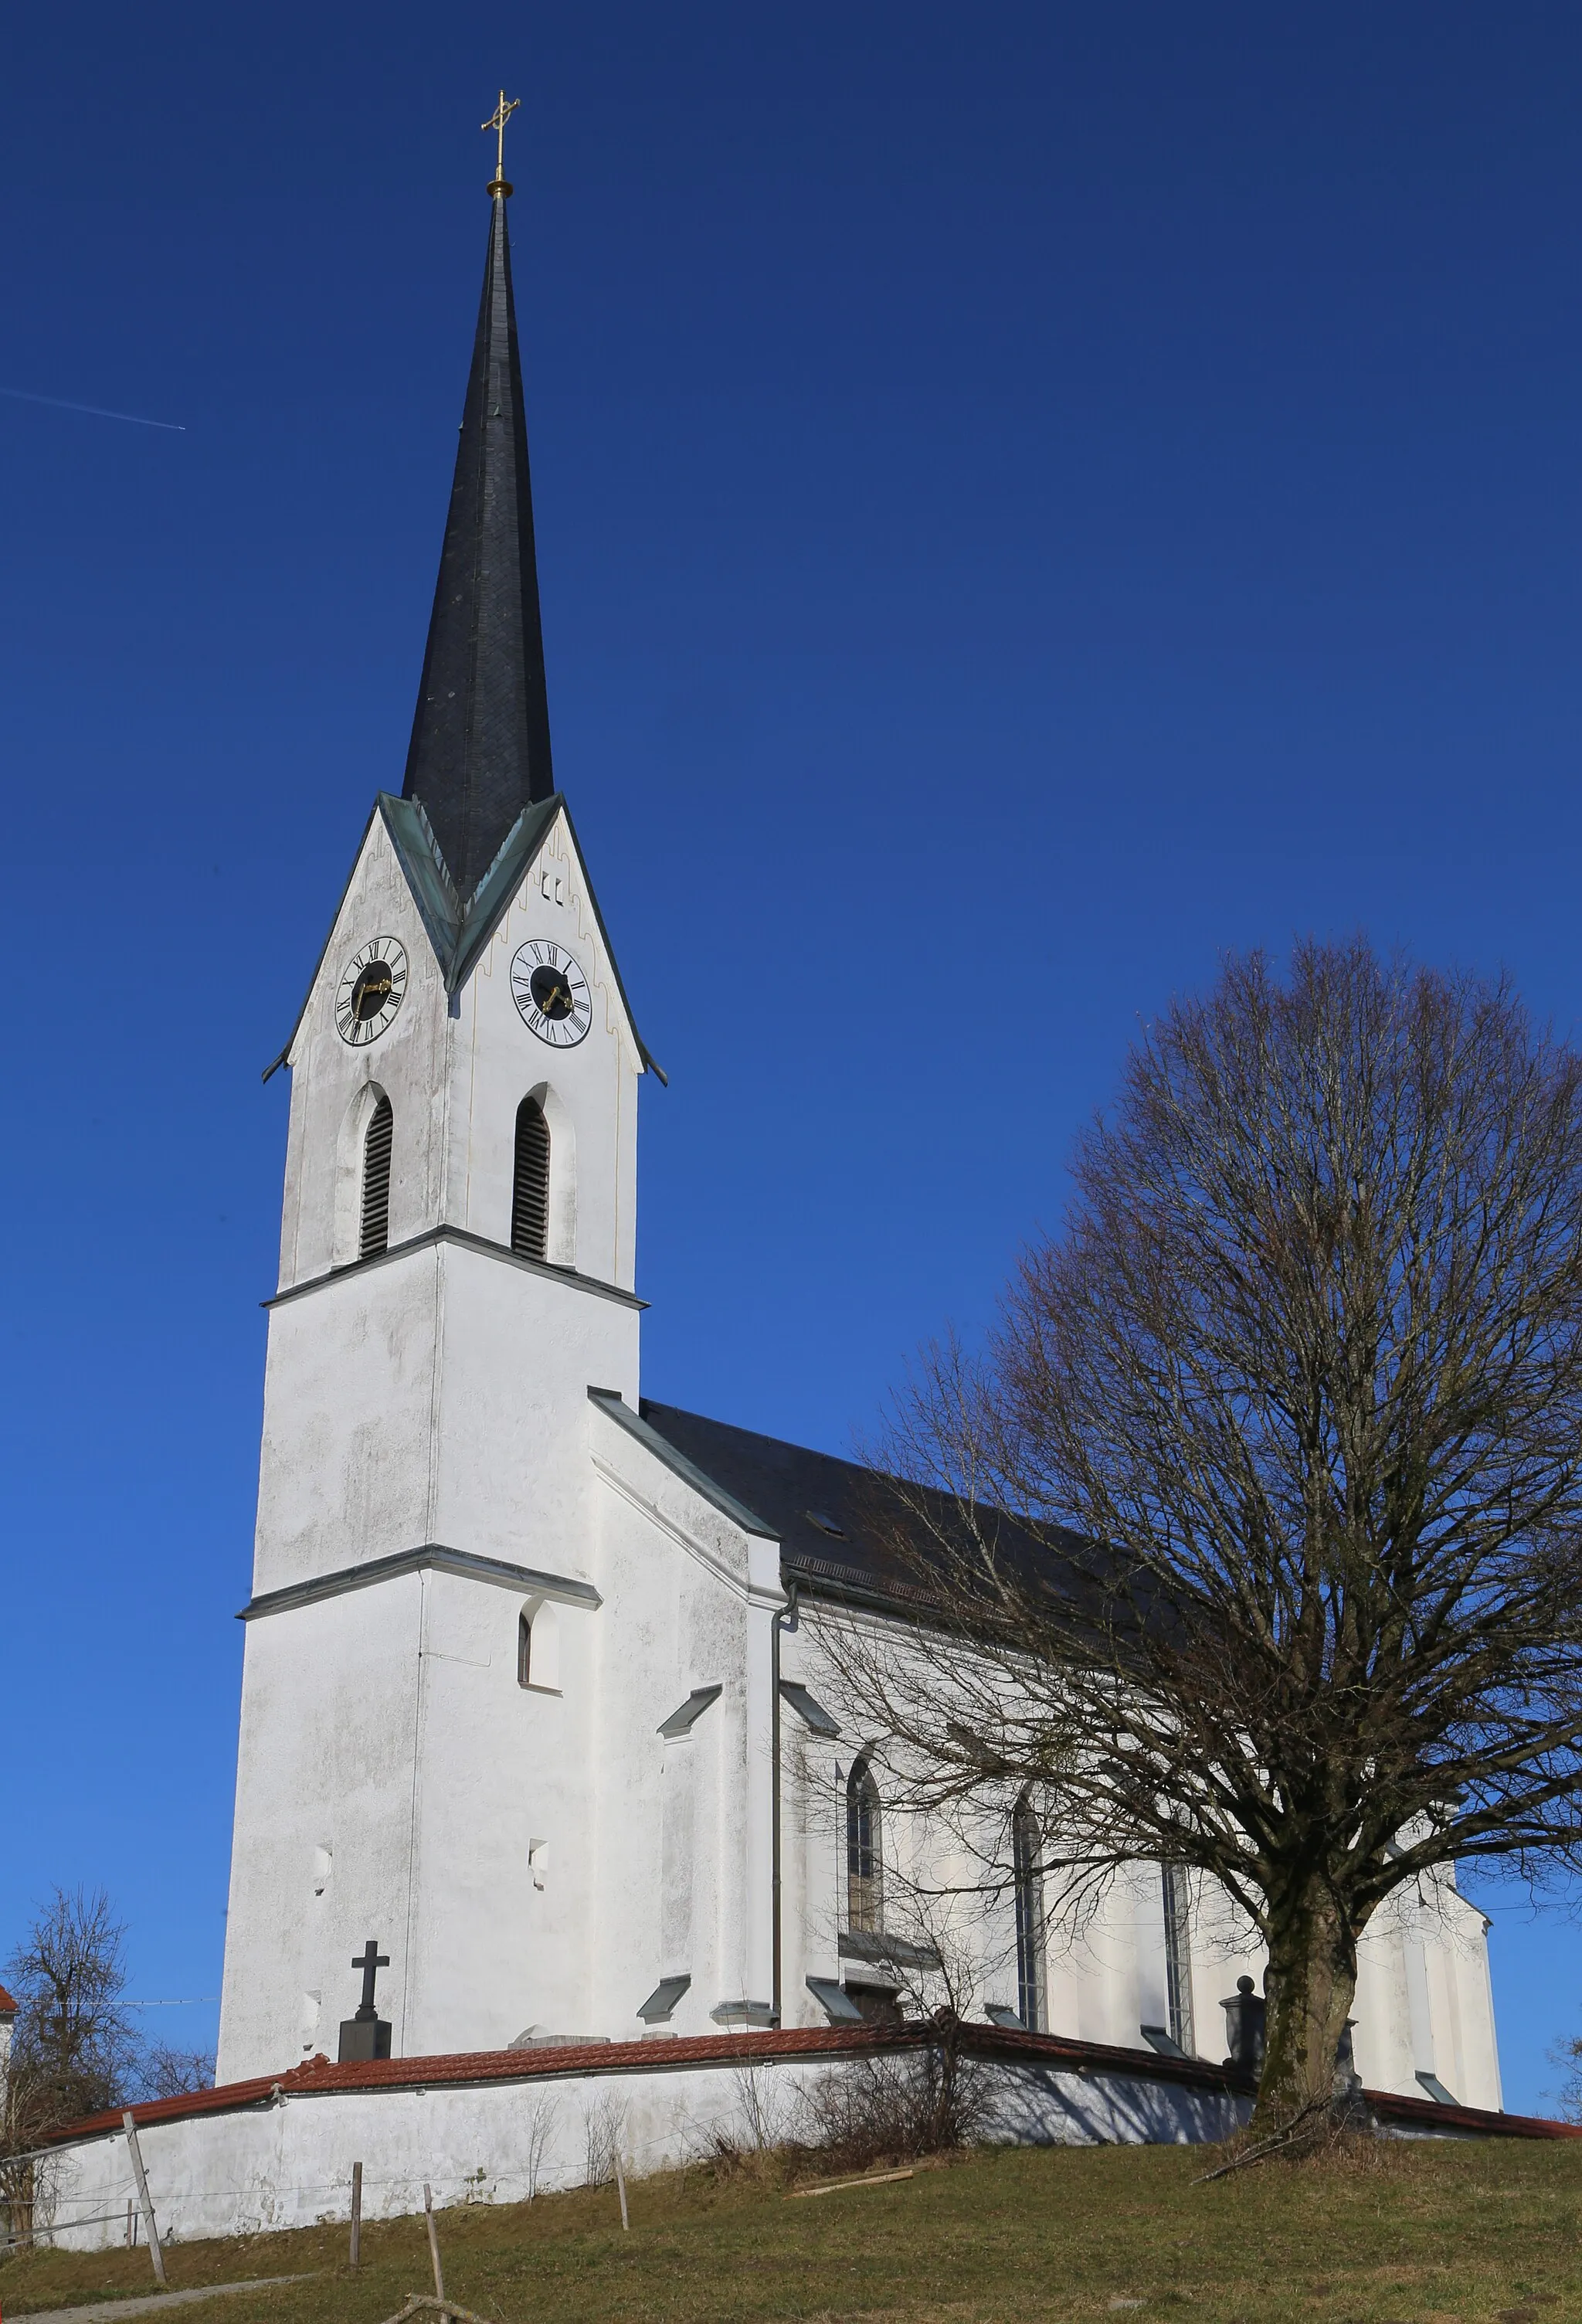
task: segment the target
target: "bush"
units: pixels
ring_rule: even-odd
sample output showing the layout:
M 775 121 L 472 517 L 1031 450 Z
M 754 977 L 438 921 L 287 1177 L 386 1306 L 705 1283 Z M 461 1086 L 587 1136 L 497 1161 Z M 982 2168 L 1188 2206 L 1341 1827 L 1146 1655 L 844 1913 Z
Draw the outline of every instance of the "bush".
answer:
M 914 2050 L 854 2060 L 818 2080 L 805 2090 L 796 2146 L 804 2154 L 816 2154 L 836 2171 L 859 2171 L 887 2163 L 900 2163 L 966 2146 L 984 2131 L 989 2111 L 989 2091 L 982 2069 L 960 2054 L 951 2028 L 938 2043 Z

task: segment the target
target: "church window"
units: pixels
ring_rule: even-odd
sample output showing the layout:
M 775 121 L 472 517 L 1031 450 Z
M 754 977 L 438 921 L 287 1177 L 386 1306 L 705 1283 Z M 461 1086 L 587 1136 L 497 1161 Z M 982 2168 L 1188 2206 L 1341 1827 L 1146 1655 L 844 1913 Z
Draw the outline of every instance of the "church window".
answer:
M 879 1791 L 866 1757 L 854 1764 L 847 1787 L 847 1926 L 853 1932 L 880 1932 L 883 1923 L 882 1812 Z
M 541 1261 L 546 1259 L 549 1213 L 550 1137 L 544 1109 L 531 1095 L 523 1100 L 517 1112 L 510 1243 L 512 1250 Z
M 1173 2041 L 1189 2055 L 1195 2054 L 1190 1950 L 1190 1886 L 1187 1868 L 1168 1864 L 1163 1868 L 1164 1910 L 1168 2030 Z
M 388 1096 L 381 1094 L 371 1116 L 364 1135 L 359 1255 L 364 1259 L 387 1250 L 389 1240 L 389 1214 L 393 1124 L 392 1108 Z
M 560 1622 L 556 1604 L 537 1598 L 520 1610 L 517 1637 L 517 1675 L 520 1687 L 539 1693 L 561 1692 Z
M 1017 2015 L 1028 2031 L 1045 2031 L 1044 1988 L 1044 1916 L 1041 1867 L 1042 1843 L 1037 1821 L 1026 1793 L 1017 1802 L 1012 1819 L 1012 1850 L 1017 1979 Z

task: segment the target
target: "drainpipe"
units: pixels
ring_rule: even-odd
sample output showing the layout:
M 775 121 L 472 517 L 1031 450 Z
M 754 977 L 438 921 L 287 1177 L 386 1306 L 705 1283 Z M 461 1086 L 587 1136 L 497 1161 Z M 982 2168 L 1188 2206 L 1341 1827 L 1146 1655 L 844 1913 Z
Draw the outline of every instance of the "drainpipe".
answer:
M 772 1617 L 771 1630 L 771 1892 L 772 1969 L 771 2027 L 777 2029 L 781 2026 L 783 1997 L 781 1838 L 781 1632 L 795 1632 L 799 1627 L 797 1585 L 794 1581 L 786 1584 L 787 1606 Z

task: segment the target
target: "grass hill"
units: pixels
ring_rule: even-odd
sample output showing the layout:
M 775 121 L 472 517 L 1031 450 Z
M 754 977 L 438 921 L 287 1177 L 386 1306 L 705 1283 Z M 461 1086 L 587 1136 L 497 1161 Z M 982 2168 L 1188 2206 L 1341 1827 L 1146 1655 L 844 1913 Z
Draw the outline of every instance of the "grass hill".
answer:
M 1214 2158 L 1199 2148 L 987 2150 L 901 2181 L 792 2200 L 782 2165 L 759 2158 L 729 2173 L 703 2168 L 629 2183 L 631 2231 L 622 2234 L 614 2187 L 438 2214 L 447 2295 L 501 2324 L 708 2324 L 733 2319 L 878 2319 L 892 2324 L 1029 2324 L 1029 2319 L 1174 2317 L 1198 2324 L 1574 2324 L 1582 2318 L 1582 2143 L 1376 2142 L 1338 2158 L 1296 2167 L 1268 2163 L 1207 2187 L 1191 2183 Z M 421 2218 L 364 2227 L 361 2273 L 348 2273 L 345 2227 L 173 2246 L 167 2257 L 172 2289 L 316 2270 L 309 2280 L 175 2309 L 179 2324 L 378 2324 L 414 2292 L 433 2289 Z M 5 2319 L 154 2289 L 146 2249 L 87 2257 L 43 2252 L 0 2260 L 0 2312 Z

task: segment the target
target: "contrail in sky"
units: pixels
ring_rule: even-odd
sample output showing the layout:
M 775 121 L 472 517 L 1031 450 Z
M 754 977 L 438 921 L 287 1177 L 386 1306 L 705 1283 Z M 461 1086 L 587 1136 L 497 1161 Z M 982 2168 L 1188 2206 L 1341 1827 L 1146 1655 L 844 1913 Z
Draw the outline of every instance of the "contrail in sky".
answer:
M 136 415 L 131 415 L 87 404 L 0 386 L 0 395 L 56 408 L 166 430 L 170 432 L 188 432 L 184 424 L 166 422 Z

